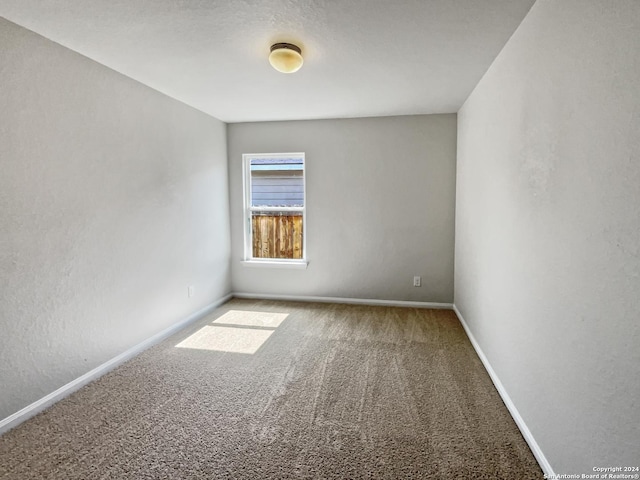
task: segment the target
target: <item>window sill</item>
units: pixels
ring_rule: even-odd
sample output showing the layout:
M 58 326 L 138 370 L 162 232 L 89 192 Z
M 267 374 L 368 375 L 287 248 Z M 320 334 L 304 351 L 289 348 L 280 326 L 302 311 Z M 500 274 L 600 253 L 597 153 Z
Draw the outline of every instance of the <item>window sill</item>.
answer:
M 240 263 L 246 267 L 278 268 L 301 269 L 306 269 L 308 265 L 308 262 L 304 260 L 244 260 Z

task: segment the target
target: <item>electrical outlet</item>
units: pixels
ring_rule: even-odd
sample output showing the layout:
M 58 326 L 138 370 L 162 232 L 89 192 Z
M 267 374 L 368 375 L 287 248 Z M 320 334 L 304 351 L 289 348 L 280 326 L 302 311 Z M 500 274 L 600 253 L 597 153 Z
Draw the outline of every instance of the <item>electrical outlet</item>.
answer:
M 190 298 L 194 296 L 194 287 L 195 286 L 191 285 L 189 286 L 188 287 L 188 297 Z
M 415 287 L 420 287 L 421 285 L 421 277 L 419 276 L 414 276 L 413 285 Z

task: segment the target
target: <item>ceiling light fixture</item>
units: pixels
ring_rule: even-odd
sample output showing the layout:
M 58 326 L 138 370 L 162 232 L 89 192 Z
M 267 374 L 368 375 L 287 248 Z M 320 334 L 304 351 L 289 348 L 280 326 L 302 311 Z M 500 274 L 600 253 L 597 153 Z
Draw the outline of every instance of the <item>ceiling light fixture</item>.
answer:
M 298 46 L 288 43 L 277 43 L 272 45 L 270 50 L 269 61 L 273 68 L 283 73 L 293 73 L 299 70 L 303 64 L 303 58 L 301 54 L 301 50 Z

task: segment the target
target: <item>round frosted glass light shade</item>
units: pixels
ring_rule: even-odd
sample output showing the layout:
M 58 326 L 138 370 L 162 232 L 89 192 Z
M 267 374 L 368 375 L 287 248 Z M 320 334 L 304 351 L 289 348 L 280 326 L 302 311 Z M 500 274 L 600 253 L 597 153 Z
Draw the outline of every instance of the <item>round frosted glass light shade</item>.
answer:
M 281 46 L 283 47 L 278 46 L 277 48 L 273 48 L 269 56 L 269 62 L 277 71 L 284 73 L 292 73 L 298 71 L 303 64 L 303 57 L 299 52 L 289 47 Z M 295 46 L 291 46 L 296 48 Z

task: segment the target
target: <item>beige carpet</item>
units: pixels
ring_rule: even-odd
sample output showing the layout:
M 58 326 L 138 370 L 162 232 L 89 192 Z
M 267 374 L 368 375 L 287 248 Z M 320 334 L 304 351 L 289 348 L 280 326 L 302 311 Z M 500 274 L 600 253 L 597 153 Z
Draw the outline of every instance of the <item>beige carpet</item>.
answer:
M 423 478 L 542 479 L 541 471 L 487 375 L 453 311 L 241 300 L 235 298 L 201 321 L 151 349 L 0 437 L 0 479 L 276 479 L 299 478 L 336 479 L 413 479 Z

